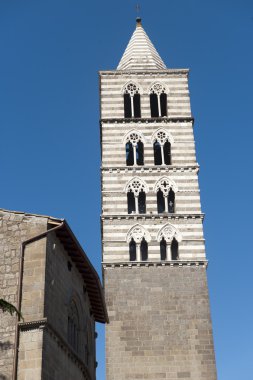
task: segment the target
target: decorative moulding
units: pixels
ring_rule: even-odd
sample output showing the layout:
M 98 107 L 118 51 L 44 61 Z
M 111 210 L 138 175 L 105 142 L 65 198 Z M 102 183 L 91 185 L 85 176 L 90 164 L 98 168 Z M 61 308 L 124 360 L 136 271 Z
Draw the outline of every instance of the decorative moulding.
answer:
M 148 242 L 152 241 L 151 240 L 151 236 L 149 232 L 141 225 L 140 224 L 136 224 L 128 231 L 126 239 L 127 243 L 131 243 L 129 242 L 133 239 L 136 243 L 140 244 L 143 238 Z

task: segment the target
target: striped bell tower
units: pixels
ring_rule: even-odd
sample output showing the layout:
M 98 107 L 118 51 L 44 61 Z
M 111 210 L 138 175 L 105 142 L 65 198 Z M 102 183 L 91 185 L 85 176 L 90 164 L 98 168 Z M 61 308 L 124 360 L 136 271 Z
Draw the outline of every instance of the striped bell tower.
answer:
M 138 17 L 136 28 L 116 70 L 100 72 L 101 119 L 102 185 L 102 261 L 106 300 L 110 322 L 106 328 L 106 354 L 107 380 L 168 379 L 216 380 L 216 372 L 206 273 L 207 264 L 202 224 L 204 215 L 201 210 L 198 177 L 199 167 L 196 160 L 193 126 L 188 85 L 188 69 L 168 69 L 144 30 Z

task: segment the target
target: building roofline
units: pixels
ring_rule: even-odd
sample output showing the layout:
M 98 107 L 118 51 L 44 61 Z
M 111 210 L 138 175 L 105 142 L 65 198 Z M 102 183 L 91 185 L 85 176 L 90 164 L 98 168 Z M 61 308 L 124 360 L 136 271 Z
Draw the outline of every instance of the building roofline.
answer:
M 180 68 L 176 69 L 166 69 L 146 70 L 142 70 L 144 69 L 139 70 L 135 69 L 130 70 L 100 70 L 98 71 L 99 75 L 126 75 L 126 76 L 130 74 L 146 74 L 144 75 L 151 74 L 188 74 L 190 70 L 189 68 Z
M 64 222 L 64 219 L 62 218 L 56 218 L 51 216 L 38 214 L 26 212 L 14 210 L 10 210 L 2 208 L 0 208 L 0 212 L 3 212 L 15 214 L 27 216 L 31 216 L 43 218 L 52 220 L 54 222 L 60 222 L 58 223 Z

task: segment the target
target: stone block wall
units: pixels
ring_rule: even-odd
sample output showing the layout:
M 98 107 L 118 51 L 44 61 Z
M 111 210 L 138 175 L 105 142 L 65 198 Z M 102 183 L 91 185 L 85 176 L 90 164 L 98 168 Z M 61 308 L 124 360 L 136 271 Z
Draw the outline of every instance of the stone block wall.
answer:
M 161 379 L 174 380 L 178 379 L 189 380 L 216 380 L 216 374 L 215 363 L 206 276 L 206 269 L 201 266 L 184 266 L 180 267 L 160 266 L 144 266 L 136 267 L 123 267 L 105 268 L 104 273 L 106 300 L 110 322 L 106 330 L 107 380 L 128 380 L 145 379 L 156 380 Z
M 68 343 L 68 314 L 70 305 L 72 300 L 74 301 L 78 311 L 79 328 L 78 337 L 78 356 L 88 368 L 94 379 L 95 377 L 95 364 L 96 360 L 95 355 L 95 325 L 91 310 L 88 294 L 85 288 L 83 279 L 81 275 L 65 250 L 58 238 L 53 233 L 48 236 L 47 245 L 47 255 L 45 295 L 45 317 L 47 317 L 48 322 L 56 332 L 58 332 L 65 342 Z M 60 345 L 56 351 L 53 335 L 48 334 L 46 340 L 46 355 L 52 359 L 46 363 L 46 369 L 50 375 L 54 369 L 54 360 L 59 361 L 58 355 L 64 357 L 63 361 L 68 363 L 68 373 L 71 373 L 71 367 L 75 372 L 75 362 L 70 360 L 67 354 L 61 351 Z M 65 367 L 59 365 L 57 372 L 57 378 L 61 377 L 67 379 L 66 374 Z M 46 377 L 49 379 L 54 379 L 54 377 Z
M 19 349 L 18 374 L 18 380 L 42 380 L 42 358 L 43 336 L 43 329 L 36 329 L 34 330 L 29 330 L 20 332 Z
M 8 301 L 17 306 L 18 283 L 19 277 L 20 248 L 21 242 L 38 234 L 44 232 L 47 228 L 47 219 L 42 217 L 28 216 L 22 213 L 13 213 L 6 211 L 0 210 L 0 298 L 3 298 Z M 15 333 L 16 317 L 5 313 L 0 313 L 0 378 L 3 380 L 10 380 L 12 377 Z M 34 274 L 35 268 L 30 268 L 30 272 Z
M 19 322 L 17 376 L 17 380 L 50 380 L 63 379 L 94 380 L 96 376 L 95 371 L 96 366 L 95 347 L 95 324 L 88 295 L 83 278 L 59 239 L 54 232 L 50 232 L 47 236 L 26 245 L 24 251 L 21 302 L 21 309 L 23 320 Z M 48 217 L 28 215 L 23 213 L 0 211 L 0 298 L 3 298 L 17 306 L 21 245 L 26 240 L 47 231 L 50 222 Z M 17 318 L 6 313 L 0 312 L 0 380 L 13 380 L 14 347 Z M 77 309 L 78 343 L 76 348 L 70 343 L 68 323 L 70 302 L 73 301 Z

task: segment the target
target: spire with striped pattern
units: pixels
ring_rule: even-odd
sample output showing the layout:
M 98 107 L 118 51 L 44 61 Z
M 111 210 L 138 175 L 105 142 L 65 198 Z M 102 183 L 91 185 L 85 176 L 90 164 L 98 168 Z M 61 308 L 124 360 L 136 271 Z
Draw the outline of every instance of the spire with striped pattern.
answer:
M 137 20 L 136 28 L 119 63 L 117 70 L 152 70 L 167 69 L 163 61 L 152 43 L 143 28 L 141 23 L 141 19 L 137 17 L 136 22 Z

